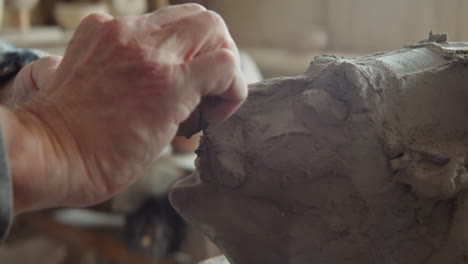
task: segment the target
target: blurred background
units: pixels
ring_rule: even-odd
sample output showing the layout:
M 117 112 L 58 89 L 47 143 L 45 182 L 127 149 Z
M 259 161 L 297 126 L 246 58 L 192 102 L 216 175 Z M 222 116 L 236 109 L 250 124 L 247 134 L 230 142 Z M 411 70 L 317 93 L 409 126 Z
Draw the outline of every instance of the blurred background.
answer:
M 236 0 L 203 0 L 199 1 L 165 0 L 0 0 L 0 17 L 1 25 L 0 38 L 19 48 L 33 48 L 60 55 L 64 53 L 66 46 L 79 22 L 90 13 L 105 12 L 116 16 L 141 14 L 172 4 L 196 2 L 220 13 L 226 21 L 235 40 L 242 51 L 243 69 L 250 84 L 271 77 L 298 75 L 305 71 L 313 57 L 324 54 L 348 57 L 395 49 L 425 39 L 431 30 L 437 33 L 448 33 L 450 42 L 468 40 L 468 0 Z M 89 209 L 72 209 L 62 208 L 27 214 L 17 217 L 7 243 L 0 247 L 0 263 L 97 264 L 110 263 L 193 263 L 220 254 L 219 250 L 200 233 L 186 225 L 172 209 L 167 200 L 168 189 L 177 180 L 191 173 L 200 134 L 190 139 L 176 138 L 141 180 L 129 189 L 112 200 Z

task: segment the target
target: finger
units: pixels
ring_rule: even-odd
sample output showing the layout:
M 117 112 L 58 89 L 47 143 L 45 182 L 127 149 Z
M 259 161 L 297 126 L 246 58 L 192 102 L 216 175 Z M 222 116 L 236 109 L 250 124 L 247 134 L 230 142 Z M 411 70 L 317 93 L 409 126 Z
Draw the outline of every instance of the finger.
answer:
M 214 98 L 207 100 L 205 99 L 201 108 L 203 119 L 208 122 L 218 122 L 226 120 L 242 103 L 247 98 L 247 85 L 241 72 L 237 57 L 230 49 L 222 49 L 204 54 L 190 62 L 187 67 L 186 79 L 187 85 L 191 85 L 194 90 L 199 93 L 201 97 L 214 96 Z
M 52 79 L 54 74 L 58 67 L 62 59 L 62 56 L 49 56 L 40 59 L 32 64 L 32 69 L 31 76 L 33 81 L 36 85 L 38 89 L 41 89 L 48 86 Z
M 101 26 L 108 22 L 113 20 L 115 18 L 109 14 L 98 13 L 94 13 L 89 15 L 82 20 L 75 31 L 72 38 L 68 44 L 65 53 L 65 58 L 70 57 L 82 57 L 81 54 L 85 54 L 91 49 L 95 42 L 89 40 L 100 40 L 96 37 L 101 31 Z M 73 54 L 73 56 L 66 56 L 69 54 Z M 76 63 L 75 61 L 70 63 Z
M 162 32 L 170 41 L 167 41 L 170 49 L 177 53 L 182 55 L 184 62 L 186 62 L 201 54 L 223 48 L 229 49 L 237 55 L 238 55 L 238 51 L 225 23 L 221 16 L 214 12 L 210 11 L 204 11 L 184 18 L 164 28 Z M 173 45 L 173 43 L 177 43 L 179 45 Z
M 150 17 L 152 22 L 157 24 L 162 27 L 175 22 L 185 17 L 193 15 L 200 12 L 206 11 L 206 8 L 198 4 L 191 3 L 189 4 L 175 5 L 162 8 L 154 12 L 147 14 L 146 16 Z
M 210 97 L 202 103 L 201 108 L 201 115 L 203 119 L 201 122 L 202 125 L 206 122 L 222 122 L 226 120 L 235 113 L 245 100 L 247 98 L 248 90 L 246 82 L 242 73 L 238 71 L 232 81 L 228 89 L 222 94 L 218 96 L 214 97 Z

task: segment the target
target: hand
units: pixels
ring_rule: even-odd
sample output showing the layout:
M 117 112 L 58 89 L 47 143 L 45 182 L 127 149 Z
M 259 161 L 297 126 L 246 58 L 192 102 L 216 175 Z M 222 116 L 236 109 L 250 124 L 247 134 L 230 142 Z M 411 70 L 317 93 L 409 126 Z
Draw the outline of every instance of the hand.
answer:
M 15 137 L 14 131 L 26 131 L 24 137 L 33 139 L 25 148 L 33 148 L 35 156 L 20 154 L 17 147 L 7 146 L 14 177 L 16 210 L 21 211 L 62 205 L 67 206 L 87 206 L 105 200 L 132 183 L 154 160 L 162 149 L 169 144 L 183 122 L 198 108 L 205 122 L 218 122 L 227 119 L 246 98 L 247 88 L 240 71 L 238 51 L 222 19 L 216 14 L 198 5 L 190 4 L 170 7 L 142 16 L 115 18 L 108 15 L 92 15 L 85 19 L 76 31 L 61 62 L 50 81 L 23 105 L 6 116 L 17 128 L 4 128 L 7 138 Z M 198 106 L 205 96 L 215 98 L 216 104 Z M 197 130 L 190 126 L 181 133 Z M 25 165 L 23 160 L 29 160 L 31 164 Z

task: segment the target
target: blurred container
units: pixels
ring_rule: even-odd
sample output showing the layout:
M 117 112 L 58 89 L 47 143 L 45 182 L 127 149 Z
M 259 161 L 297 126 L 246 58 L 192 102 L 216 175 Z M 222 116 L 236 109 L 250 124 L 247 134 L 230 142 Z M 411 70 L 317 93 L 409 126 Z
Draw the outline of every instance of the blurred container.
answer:
M 291 45 L 291 50 L 298 52 L 313 52 L 324 51 L 328 46 L 328 35 L 324 28 L 319 26 L 313 26 L 302 32 L 298 32 L 295 38 L 296 42 Z
M 11 14 L 12 22 L 14 27 L 20 31 L 23 32 L 29 31 L 31 27 L 31 11 L 37 4 L 39 0 L 9 0 L 8 3 Z M 3 3 L 2 6 L 3 9 Z
M 76 29 L 83 19 L 89 15 L 95 13 L 109 13 L 109 8 L 107 3 L 98 3 L 76 2 L 58 2 L 55 7 L 54 11 L 54 15 L 56 20 L 59 25 L 65 29 L 71 30 Z

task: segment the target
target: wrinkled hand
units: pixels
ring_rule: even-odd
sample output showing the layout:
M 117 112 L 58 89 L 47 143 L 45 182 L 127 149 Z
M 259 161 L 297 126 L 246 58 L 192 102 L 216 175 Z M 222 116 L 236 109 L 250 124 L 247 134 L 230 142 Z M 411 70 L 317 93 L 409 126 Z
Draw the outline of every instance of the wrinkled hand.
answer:
M 87 206 L 104 200 L 131 184 L 154 160 L 163 148 L 168 145 L 178 131 L 185 135 L 195 133 L 200 123 L 222 121 L 228 118 L 246 98 L 247 88 L 240 71 L 238 51 L 222 19 L 216 14 L 198 5 L 190 4 L 165 8 L 143 16 L 115 18 L 108 15 L 94 14 L 85 19 L 76 31 L 59 66 L 33 97 L 12 112 L 19 123 L 36 138 L 41 138 L 39 143 L 35 141 L 37 152 L 33 172 L 24 169 L 25 165 L 12 167 L 15 184 L 15 201 L 17 211 L 28 210 L 60 205 L 71 206 Z M 190 125 L 179 126 L 185 121 Z M 14 163 L 16 154 L 11 154 Z M 207 102 L 199 106 L 202 99 Z

